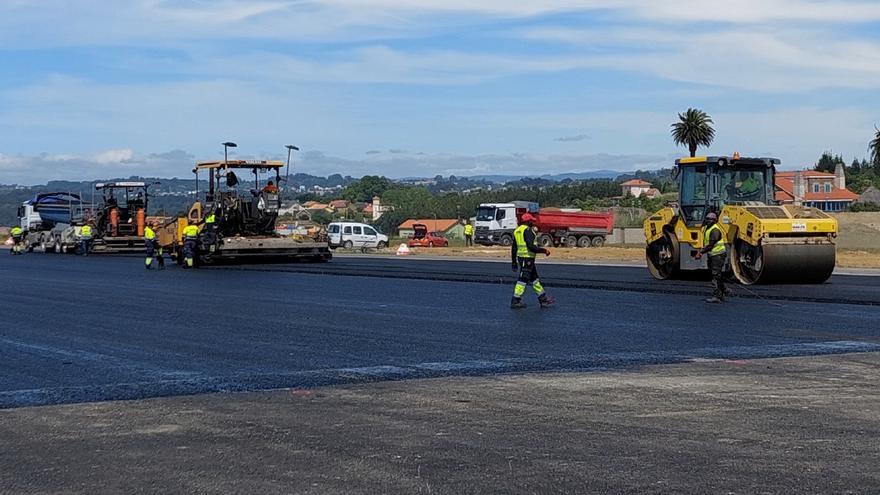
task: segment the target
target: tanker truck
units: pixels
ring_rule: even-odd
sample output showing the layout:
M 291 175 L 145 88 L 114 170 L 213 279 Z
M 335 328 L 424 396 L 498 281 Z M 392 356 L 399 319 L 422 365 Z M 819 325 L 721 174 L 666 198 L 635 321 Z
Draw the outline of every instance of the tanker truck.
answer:
M 48 253 L 56 252 L 61 253 L 73 252 L 78 244 L 79 231 L 84 219 L 91 211 L 91 205 L 83 202 L 78 194 L 63 192 L 49 192 L 37 194 L 33 199 L 23 202 L 18 211 L 20 226 L 25 233 L 24 239 L 26 251 L 30 252 L 37 248 L 42 251 Z
M 527 212 L 536 216 L 537 243 L 543 247 L 561 246 L 566 247 L 598 247 L 604 245 L 606 236 L 613 232 L 614 220 L 614 212 L 597 212 L 552 208 L 540 208 L 537 202 L 515 201 L 508 203 L 484 203 L 479 206 L 476 213 L 475 232 L 474 240 L 477 244 L 510 246 L 513 242 L 513 232 L 517 227 L 520 217 Z

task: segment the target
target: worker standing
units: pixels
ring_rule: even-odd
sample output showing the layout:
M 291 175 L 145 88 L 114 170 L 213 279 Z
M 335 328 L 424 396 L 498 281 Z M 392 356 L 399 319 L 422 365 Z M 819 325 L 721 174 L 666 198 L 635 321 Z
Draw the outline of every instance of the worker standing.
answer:
M 10 251 L 12 255 L 18 255 L 23 254 L 23 235 L 24 233 L 22 227 L 16 226 L 9 231 L 13 241 L 13 245 L 11 251 Z
M 540 253 L 550 256 L 550 250 L 536 245 L 535 240 L 536 236 L 533 227 L 536 218 L 528 212 L 522 216 L 520 224 L 514 232 L 515 242 L 512 246 L 511 254 L 513 271 L 518 273 L 518 279 L 515 286 L 514 295 L 511 301 L 511 308 L 516 310 L 527 307 L 522 300 L 527 284 L 531 284 L 533 289 L 538 296 L 539 303 L 542 308 L 552 306 L 555 301 L 547 295 L 540 282 L 535 263 L 536 254 Z
M 464 234 L 466 247 L 473 247 L 474 227 L 468 220 L 464 226 Z
M 699 260 L 704 255 L 708 254 L 708 264 L 712 278 L 713 296 L 705 300 L 708 303 L 722 303 L 727 290 L 725 286 L 724 275 L 724 269 L 726 262 L 726 246 L 723 232 L 717 222 L 718 218 L 717 214 L 713 212 L 708 212 L 705 217 L 703 224 L 703 243 L 704 247 L 696 253 L 695 258 Z
M 214 253 L 217 240 L 217 229 L 216 216 L 213 210 L 205 217 L 204 223 L 205 225 L 204 242 L 208 247 L 209 252 Z
M 146 251 L 145 268 L 148 270 L 152 269 L 153 257 L 157 254 L 157 264 L 159 270 L 165 270 L 165 265 L 163 255 L 162 248 L 159 244 L 157 237 L 156 230 L 159 226 L 158 221 L 153 221 L 149 226 L 145 227 L 144 232 L 145 247 Z
M 194 265 L 194 260 L 197 254 L 199 229 L 197 225 L 193 224 L 189 224 L 184 229 L 184 241 L 183 252 L 185 265 L 184 268 L 192 268 Z
M 81 227 L 80 234 L 80 247 L 81 255 L 88 256 L 89 251 L 92 238 L 92 228 L 87 222 Z

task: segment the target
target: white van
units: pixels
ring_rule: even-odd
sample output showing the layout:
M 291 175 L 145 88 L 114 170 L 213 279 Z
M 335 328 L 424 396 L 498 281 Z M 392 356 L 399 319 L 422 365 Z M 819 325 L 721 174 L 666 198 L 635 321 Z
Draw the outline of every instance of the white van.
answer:
M 329 244 L 331 248 L 341 247 L 349 249 L 384 248 L 388 245 L 389 238 L 375 230 L 375 228 L 367 224 L 351 222 L 335 222 L 329 224 L 327 232 L 329 239 Z

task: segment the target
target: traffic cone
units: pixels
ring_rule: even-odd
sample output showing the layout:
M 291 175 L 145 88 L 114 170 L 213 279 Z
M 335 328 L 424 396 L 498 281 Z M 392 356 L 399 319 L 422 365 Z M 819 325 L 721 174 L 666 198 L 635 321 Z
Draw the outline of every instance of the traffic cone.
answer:
M 406 256 L 410 254 L 410 250 L 406 243 L 401 243 L 396 253 L 396 255 L 401 256 Z

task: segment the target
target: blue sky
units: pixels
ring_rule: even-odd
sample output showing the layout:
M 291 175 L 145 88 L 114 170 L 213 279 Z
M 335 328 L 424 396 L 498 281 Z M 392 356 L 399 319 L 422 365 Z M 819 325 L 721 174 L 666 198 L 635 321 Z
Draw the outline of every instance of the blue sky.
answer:
M 716 121 L 717 140 L 710 152 L 778 156 L 787 168 L 807 167 L 826 149 L 850 158 L 864 156 L 875 122 L 880 123 L 880 1 L 744 0 L 723 2 L 631 0 L 213 0 L 1 0 L 0 5 L 0 182 L 39 183 L 51 179 L 89 179 L 129 174 L 186 176 L 192 161 L 218 157 L 222 140 L 238 141 L 240 157 L 280 157 L 287 142 L 301 146 L 296 168 L 309 173 L 384 174 L 392 177 L 485 174 L 540 174 L 602 169 L 628 170 L 663 166 L 685 151 L 671 144 L 668 128 L 680 111 L 692 106 L 706 110 Z

